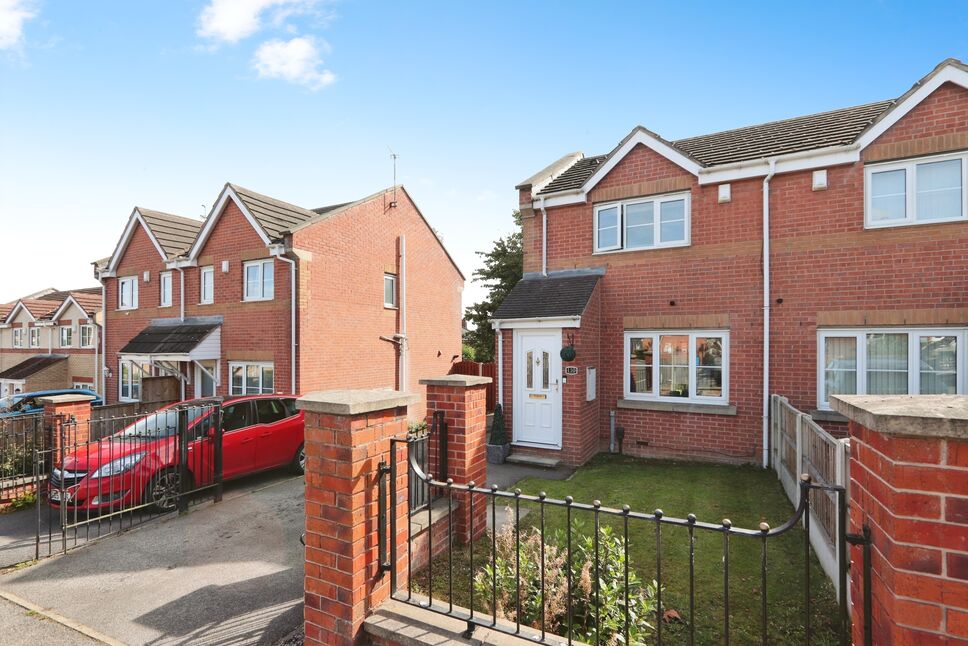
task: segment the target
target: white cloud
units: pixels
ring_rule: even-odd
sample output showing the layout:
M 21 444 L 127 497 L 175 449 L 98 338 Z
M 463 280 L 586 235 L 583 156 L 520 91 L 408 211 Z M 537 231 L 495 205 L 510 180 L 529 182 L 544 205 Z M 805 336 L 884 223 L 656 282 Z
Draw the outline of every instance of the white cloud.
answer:
M 260 78 L 275 78 L 306 86 L 313 90 L 317 90 L 335 82 L 336 76 L 331 71 L 322 68 L 323 62 L 320 56 L 320 48 L 327 49 L 325 43 L 317 44 L 316 38 L 308 37 L 296 37 L 287 41 L 275 39 L 264 42 L 256 51 L 252 63 Z
M 269 22 L 278 27 L 283 25 L 286 19 L 296 14 L 315 13 L 320 0 L 210 0 L 199 16 L 197 35 L 216 41 L 234 43 L 254 34 L 262 28 L 264 18 L 268 17 Z
M 23 33 L 24 23 L 37 15 L 34 0 L 0 0 L 0 50 L 11 49 L 20 45 L 23 39 Z

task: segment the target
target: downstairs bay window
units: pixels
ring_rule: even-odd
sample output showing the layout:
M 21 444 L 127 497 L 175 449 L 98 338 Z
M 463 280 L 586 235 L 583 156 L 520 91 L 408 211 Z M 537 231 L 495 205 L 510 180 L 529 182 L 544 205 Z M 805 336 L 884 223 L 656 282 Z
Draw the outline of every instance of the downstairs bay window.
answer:
M 691 331 L 626 331 L 625 336 L 625 374 L 624 395 L 626 399 L 717 404 L 723 404 L 728 402 L 728 332 L 722 330 L 712 331 Z
M 880 328 L 876 329 L 827 329 L 818 332 L 818 409 L 830 409 L 830 395 L 842 394 L 883 395 L 903 395 L 964 394 L 965 348 L 968 332 L 965 328 L 919 329 Z
M 274 394 L 274 367 L 272 363 L 229 362 L 230 384 L 230 395 Z

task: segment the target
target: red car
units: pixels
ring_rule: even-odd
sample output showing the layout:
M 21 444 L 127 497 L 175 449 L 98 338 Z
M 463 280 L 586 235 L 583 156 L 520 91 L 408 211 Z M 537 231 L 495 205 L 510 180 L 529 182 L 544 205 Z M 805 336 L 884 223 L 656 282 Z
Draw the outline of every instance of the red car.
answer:
M 189 489 L 210 484 L 214 480 L 213 400 L 190 400 L 169 406 L 142 418 L 119 432 L 81 447 L 65 457 L 62 468 L 53 468 L 50 476 L 49 497 L 52 506 L 58 507 L 63 497 L 69 510 L 92 511 L 127 509 L 150 503 L 164 512 L 175 508 L 179 489 L 177 429 L 180 410 L 187 410 L 189 435 L 188 454 Z M 295 396 L 260 395 L 227 398 L 222 404 L 223 452 L 223 479 L 227 480 L 266 470 L 287 466 L 300 473 L 305 469 L 304 436 L 304 413 L 295 409 Z

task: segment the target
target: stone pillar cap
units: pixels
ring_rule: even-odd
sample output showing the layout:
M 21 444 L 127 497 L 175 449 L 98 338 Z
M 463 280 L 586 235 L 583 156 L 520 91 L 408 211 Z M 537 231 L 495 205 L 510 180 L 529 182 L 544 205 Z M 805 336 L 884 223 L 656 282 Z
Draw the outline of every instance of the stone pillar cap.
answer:
M 851 420 L 867 428 L 886 434 L 921 437 L 931 437 L 957 439 L 968 439 L 968 395 L 893 395 L 889 396 L 861 395 L 834 395 L 829 399 L 833 408 Z
M 489 384 L 494 380 L 491 377 L 481 376 L 453 374 L 418 380 L 421 385 L 464 387 Z
M 94 396 L 82 394 L 63 394 L 61 395 L 55 395 L 40 397 L 37 401 L 43 404 L 58 404 L 77 403 L 90 402 L 94 400 Z
M 391 409 L 416 403 L 419 399 L 417 395 L 391 390 L 339 390 L 311 392 L 296 400 L 296 407 L 301 410 L 325 414 L 338 415 L 357 415 L 377 411 Z

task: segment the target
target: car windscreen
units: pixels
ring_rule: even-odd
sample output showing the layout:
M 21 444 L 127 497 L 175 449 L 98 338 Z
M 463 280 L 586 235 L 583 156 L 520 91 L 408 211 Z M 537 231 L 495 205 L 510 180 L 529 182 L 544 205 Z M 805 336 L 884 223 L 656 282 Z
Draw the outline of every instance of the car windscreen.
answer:
M 117 434 L 118 437 L 162 438 L 176 436 L 178 428 L 179 409 L 166 409 L 144 417 L 133 425 Z M 187 408 L 189 427 L 202 415 L 206 414 L 211 409 L 200 407 Z

